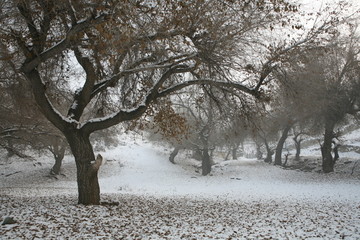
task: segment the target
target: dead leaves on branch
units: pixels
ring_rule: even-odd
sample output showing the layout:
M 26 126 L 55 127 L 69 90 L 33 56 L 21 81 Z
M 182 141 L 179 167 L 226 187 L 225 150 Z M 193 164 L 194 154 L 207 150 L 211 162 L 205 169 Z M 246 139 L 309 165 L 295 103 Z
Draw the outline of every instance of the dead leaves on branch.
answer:
M 178 113 L 176 113 L 169 103 L 165 104 L 165 105 L 160 107 L 160 108 L 154 117 L 154 121 L 155 125 L 159 130 L 158 130 L 161 135 L 162 135 L 167 139 L 175 139 L 176 141 L 180 141 L 184 136 L 188 136 L 190 128 L 187 121 L 185 117 Z
M 160 100 L 156 103 L 151 105 L 147 110 L 143 116 L 139 119 L 133 121 L 128 125 L 127 130 L 130 131 L 137 129 L 143 130 L 147 129 L 154 133 L 160 135 L 167 140 L 179 142 L 189 137 L 191 128 L 185 116 L 181 113 L 177 113 L 171 105 L 171 102 L 167 100 Z

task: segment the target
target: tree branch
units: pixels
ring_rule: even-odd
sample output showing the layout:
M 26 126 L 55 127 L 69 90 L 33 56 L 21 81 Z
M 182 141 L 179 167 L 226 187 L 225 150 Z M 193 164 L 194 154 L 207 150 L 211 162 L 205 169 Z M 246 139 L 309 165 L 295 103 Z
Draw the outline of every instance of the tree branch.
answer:
M 146 110 L 150 104 L 152 102 L 156 99 L 161 98 L 167 96 L 172 93 L 186 87 L 193 85 L 197 85 L 206 84 L 217 87 L 221 87 L 232 88 L 245 92 L 259 98 L 259 94 L 258 92 L 243 85 L 237 83 L 225 82 L 217 82 L 212 80 L 204 79 L 197 80 L 187 81 L 171 87 L 159 92 L 155 87 L 149 91 L 142 104 L 135 108 L 130 110 L 122 110 L 110 116 L 103 118 L 93 119 L 80 126 L 85 132 L 89 133 L 110 127 L 121 122 L 132 120 L 139 118 Z M 171 76 L 171 75 L 180 71 L 185 71 L 185 68 L 175 69 L 171 69 L 164 73 L 162 77 L 158 83 L 165 81 L 165 79 Z M 159 88 L 159 85 L 155 86 Z
M 40 75 L 36 69 L 33 70 L 29 72 L 25 72 L 25 75 L 27 78 L 31 83 L 34 97 L 41 110 L 48 120 L 54 124 L 59 130 L 63 132 L 71 129 L 71 124 L 70 118 L 68 122 L 58 111 L 57 112 L 47 97 L 45 92 L 46 90 L 45 86 L 42 82 Z
M 90 101 L 91 99 L 92 94 L 92 90 L 97 77 L 95 69 L 91 61 L 88 57 L 84 57 L 79 48 L 75 47 L 74 50 L 75 56 L 77 60 L 83 68 L 86 74 L 86 80 L 81 90 L 77 91 L 75 94 L 73 102 L 68 112 L 68 116 L 78 121 L 79 121 L 80 118 L 85 108 Z
M 30 61 L 24 63 L 21 69 L 24 73 L 29 72 L 35 68 L 41 63 L 45 61 L 50 58 L 51 58 L 60 53 L 69 47 L 71 39 L 78 33 L 83 31 L 88 28 L 97 24 L 99 24 L 106 21 L 108 17 L 108 15 L 101 15 L 101 16 L 94 18 L 92 17 L 87 19 L 83 21 L 78 22 L 76 25 L 73 25 L 66 35 L 65 38 L 58 43 L 52 47 L 33 57 L 33 59 L 29 60 Z
M 175 85 L 164 90 L 160 92 L 159 93 L 159 97 L 164 97 L 174 92 L 182 89 L 189 86 L 194 85 L 201 85 L 201 84 L 213 86 L 221 88 L 231 88 L 239 90 L 259 98 L 260 95 L 258 91 L 254 89 L 249 88 L 241 84 L 236 83 L 232 82 L 224 82 L 216 81 L 208 79 L 198 79 L 196 80 L 191 80 Z
M 142 67 L 137 67 L 140 65 L 149 61 L 153 60 L 152 56 L 140 59 L 140 60 L 132 64 L 128 69 L 115 74 L 109 78 L 96 84 L 93 89 L 91 96 L 92 99 L 95 95 L 109 87 L 115 85 L 115 84 L 120 78 L 130 74 L 133 74 L 138 72 L 151 70 L 169 68 L 174 68 L 172 69 L 178 68 L 178 72 L 177 73 L 183 72 L 185 71 L 180 71 L 179 69 L 187 65 L 177 65 L 183 62 L 184 62 L 192 59 L 197 56 L 197 52 L 192 54 L 186 54 L 181 56 L 169 58 L 168 61 L 163 61 L 160 63 L 158 63 Z M 175 62 L 171 62 L 178 58 L 183 58 Z M 162 80 L 162 82 L 160 85 L 164 82 Z M 193 69 L 193 67 L 190 68 Z
M 81 126 L 80 126 L 85 132 L 90 133 L 99 130 L 104 129 L 119 123 L 125 121 L 136 119 L 140 117 L 146 110 L 152 101 L 160 97 L 159 93 L 159 89 L 166 80 L 173 74 L 177 73 L 188 72 L 192 70 L 196 66 L 189 67 L 186 65 L 176 65 L 169 69 L 165 72 L 154 86 L 148 92 L 144 99 L 142 104 L 141 104 L 136 108 L 128 111 L 124 110 L 120 110 L 120 111 L 110 116 L 104 118 L 94 119 L 89 121 Z

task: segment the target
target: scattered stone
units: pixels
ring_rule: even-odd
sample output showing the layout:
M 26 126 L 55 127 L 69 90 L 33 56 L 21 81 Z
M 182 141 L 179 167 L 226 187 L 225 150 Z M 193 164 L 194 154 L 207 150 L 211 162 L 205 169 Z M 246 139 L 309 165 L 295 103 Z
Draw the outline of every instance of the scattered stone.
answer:
M 236 177 L 232 177 L 229 179 L 236 180 L 240 180 L 242 179 L 238 177 L 234 178 Z
M 13 224 L 17 223 L 16 222 L 13 217 L 5 217 L 5 218 L 1 225 Z

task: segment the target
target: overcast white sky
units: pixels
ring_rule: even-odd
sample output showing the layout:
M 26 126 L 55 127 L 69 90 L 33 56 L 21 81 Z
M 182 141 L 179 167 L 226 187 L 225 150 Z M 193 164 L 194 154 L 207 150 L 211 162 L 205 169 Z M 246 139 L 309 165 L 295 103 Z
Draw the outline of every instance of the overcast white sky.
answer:
M 354 12 L 360 8 L 360 0 L 293 0 L 291 1 L 297 2 L 304 5 L 306 7 L 310 9 L 317 10 L 319 10 L 327 4 L 335 5 L 339 3 L 340 2 L 344 2 L 349 3 L 354 6 L 350 9 L 349 10 L 350 12 Z
M 320 6 L 320 5 L 325 3 L 336 4 L 340 2 L 347 2 L 355 5 L 356 6 L 360 6 L 360 0 L 292 0 L 296 2 L 312 5 L 315 6 Z
M 350 4 L 342 11 L 344 12 L 344 16 L 349 16 L 351 15 L 353 19 L 358 19 L 357 21 L 360 25 L 360 0 L 289 0 L 302 5 L 301 9 L 306 11 L 313 12 L 317 12 L 324 13 L 323 17 L 326 17 L 325 8 L 327 8 L 327 6 L 333 7 L 335 11 L 336 6 L 341 2 Z M 302 23 L 311 26 L 312 24 L 312 20 L 308 17 L 304 17 L 301 21 L 306 21 Z

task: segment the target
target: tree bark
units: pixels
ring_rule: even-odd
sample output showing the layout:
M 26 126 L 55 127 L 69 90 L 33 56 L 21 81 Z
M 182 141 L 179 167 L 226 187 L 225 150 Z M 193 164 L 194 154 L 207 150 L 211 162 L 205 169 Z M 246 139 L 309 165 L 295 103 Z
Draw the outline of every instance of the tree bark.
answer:
M 299 161 L 300 160 L 301 146 L 302 139 L 300 139 L 302 138 L 298 139 L 299 135 L 297 135 L 293 138 L 295 145 L 296 152 L 295 157 L 295 161 Z
M 175 158 L 177 155 L 180 149 L 180 147 L 175 147 L 173 151 L 172 152 L 169 157 L 169 161 L 174 164 L 175 164 Z
M 301 136 L 304 133 L 300 132 L 296 133 L 294 131 L 294 135 L 293 139 L 296 151 L 295 157 L 295 161 L 300 161 L 301 145 L 301 144 L 303 140 Z
M 239 147 L 239 145 L 235 146 L 232 148 L 232 158 L 233 160 L 237 160 L 237 151 Z
M 282 165 L 282 152 L 284 144 L 288 136 L 288 132 L 289 132 L 291 128 L 291 124 L 288 124 L 283 130 L 282 134 L 278 142 L 276 149 L 274 165 Z
M 324 143 L 321 147 L 322 157 L 322 169 L 324 173 L 329 173 L 334 171 L 334 160 L 331 152 L 332 150 L 332 142 L 334 135 L 334 131 L 335 124 L 330 120 L 326 120 L 325 125 Z
M 208 175 L 211 171 L 211 161 L 210 156 L 208 152 L 208 150 L 206 147 L 203 151 L 202 162 L 202 175 L 204 176 Z
M 266 159 L 265 157 L 264 162 L 269 163 L 273 162 L 272 161 L 272 156 L 274 152 L 270 147 L 267 140 L 265 139 L 264 138 L 264 143 L 266 148 L 267 154 Z
M 72 152 L 75 158 L 77 169 L 78 198 L 78 203 L 86 205 L 100 205 L 100 191 L 97 174 L 99 169 L 102 162 L 101 154 L 97 156 L 96 161 L 94 154 L 88 135 L 84 134 L 79 131 L 75 132 L 76 133 L 67 134 L 67 138 Z
M 257 160 L 261 160 L 263 155 L 263 153 L 261 151 L 261 145 L 257 143 L 256 144 L 256 156 Z
M 230 160 L 228 159 L 230 154 L 232 150 L 230 148 L 225 157 L 225 161 Z
M 58 175 L 60 172 L 61 167 L 62 163 L 62 161 L 64 156 L 63 154 L 61 158 L 61 156 L 57 156 L 53 157 L 55 158 L 55 163 L 51 169 L 50 174 L 54 175 Z
M 65 144 L 63 141 L 59 140 L 57 140 L 52 147 L 51 151 L 54 157 L 55 161 L 55 163 L 51 169 L 50 173 L 54 175 L 58 175 L 60 172 L 61 167 L 62 163 L 65 153 Z
M 334 144 L 334 149 L 333 147 L 334 156 L 334 160 L 333 158 L 334 166 L 336 162 L 339 158 L 339 153 L 338 149 L 339 145 L 335 143 Z

